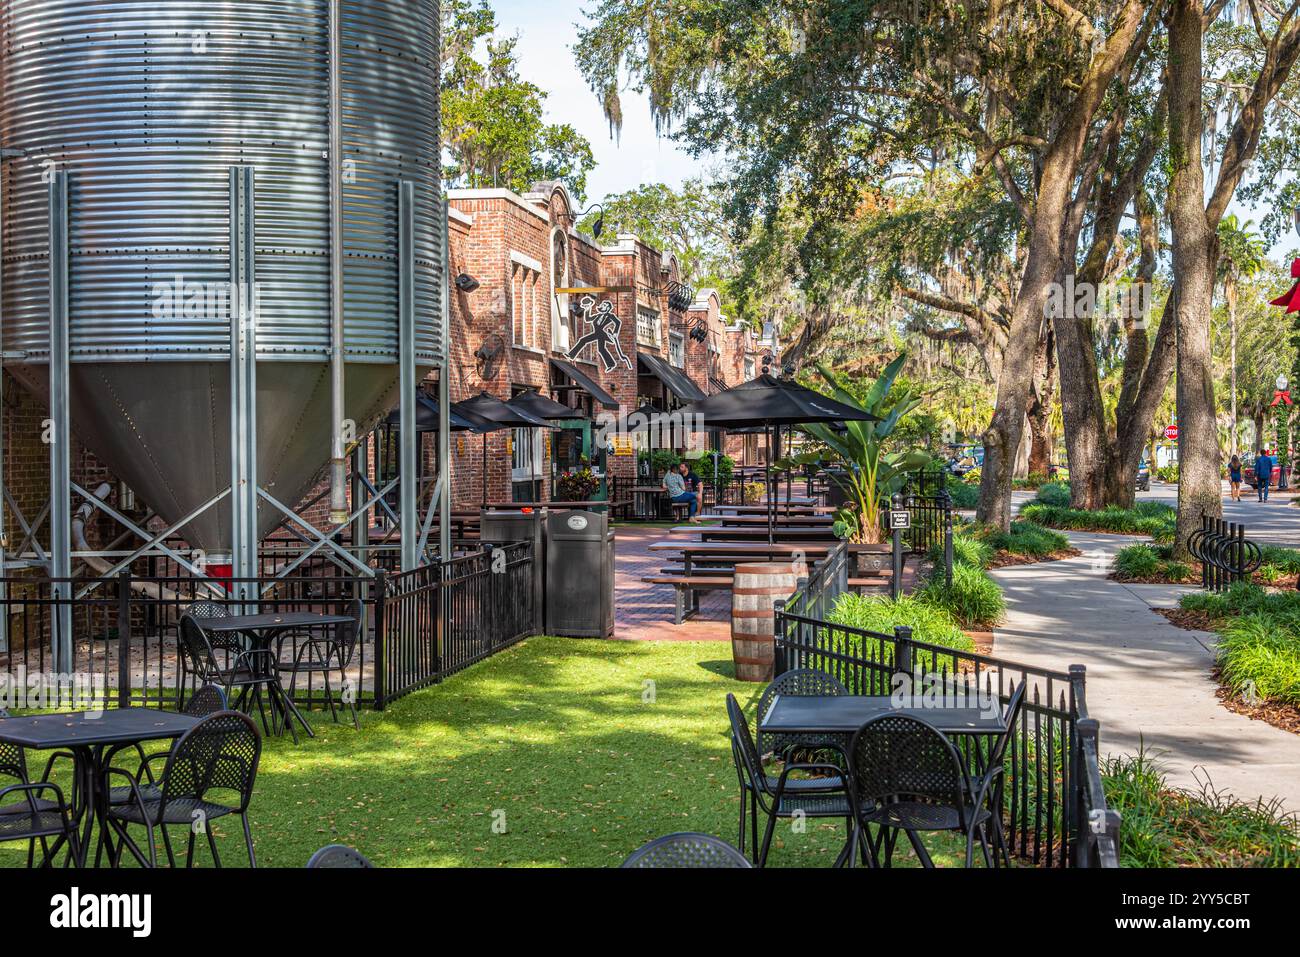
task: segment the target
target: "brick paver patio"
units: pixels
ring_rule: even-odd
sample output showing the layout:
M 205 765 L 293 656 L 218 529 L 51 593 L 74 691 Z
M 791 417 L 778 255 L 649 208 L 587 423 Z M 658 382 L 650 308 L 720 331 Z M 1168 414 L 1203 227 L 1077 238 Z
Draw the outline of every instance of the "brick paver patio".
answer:
M 674 624 L 674 591 L 670 586 L 645 583 L 641 578 L 654 575 L 671 560 L 668 555 L 648 551 L 649 544 L 668 537 L 667 529 L 660 527 L 619 526 L 616 530 L 615 549 L 616 574 L 615 581 L 616 616 L 614 638 L 624 640 L 730 640 L 731 593 L 727 591 L 704 592 L 701 597 L 700 612 L 679 626 Z

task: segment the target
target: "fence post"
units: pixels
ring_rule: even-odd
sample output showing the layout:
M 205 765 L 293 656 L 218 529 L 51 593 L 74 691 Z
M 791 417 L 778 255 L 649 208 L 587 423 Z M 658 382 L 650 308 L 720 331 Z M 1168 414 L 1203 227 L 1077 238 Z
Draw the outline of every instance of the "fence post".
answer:
M 790 669 L 787 663 L 787 650 L 785 644 L 785 599 L 777 599 L 774 603 L 774 676 L 779 676 Z
M 912 628 L 908 626 L 895 626 L 894 631 L 895 642 L 894 669 L 895 674 L 906 674 L 910 681 L 914 670 L 912 636 Z
M 118 576 L 117 615 L 118 657 L 117 663 L 118 675 L 118 708 L 125 708 L 129 706 L 131 693 L 130 670 L 130 642 L 131 638 L 130 615 L 130 592 L 131 574 L 129 570 L 122 570 Z M 147 698 L 147 686 L 145 692 Z
M 386 694 L 386 616 L 387 575 L 384 569 L 379 568 L 375 577 L 375 598 L 374 627 L 375 631 L 374 654 L 374 708 L 378 711 L 384 711 Z
M 1071 721 L 1069 768 L 1071 792 L 1064 805 L 1073 820 L 1067 822 L 1065 834 L 1074 840 L 1074 847 L 1076 866 L 1085 866 L 1080 863 L 1080 856 L 1087 853 L 1086 836 L 1083 830 L 1086 826 L 1085 801 L 1086 778 L 1079 718 L 1081 712 L 1086 713 L 1086 666 L 1079 664 L 1069 664 L 1068 671 L 1070 681 L 1072 710 Z
M 945 580 L 948 587 L 952 587 L 954 553 L 952 508 L 951 497 L 946 488 L 946 482 L 940 487 L 939 500 L 944 516 L 944 548 Z
M 1087 784 L 1085 750 L 1090 745 L 1099 756 L 1099 725 L 1096 719 L 1084 718 L 1076 722 L 1078 742 L 1078 775 L 1076 779 L 1076 789 L 1077 795 L 1075 859 L 1078 867 L 1087 868 L 1094 866 L 1095 850 L 1095 839 L 1085 797 Z
M 902 543 L 901 538 L 902 530 L 893 527 L 892 515 L 891 514 L 890 528 L 891 526 L 892 548 L 891 598 L 898 599 L 902 593 L 901 579 L 902 575 Z M 903 507 L 904 499 L 901 493 L 895 493 L 891 499 L 891 504 L 894 509 L 899 509 Z

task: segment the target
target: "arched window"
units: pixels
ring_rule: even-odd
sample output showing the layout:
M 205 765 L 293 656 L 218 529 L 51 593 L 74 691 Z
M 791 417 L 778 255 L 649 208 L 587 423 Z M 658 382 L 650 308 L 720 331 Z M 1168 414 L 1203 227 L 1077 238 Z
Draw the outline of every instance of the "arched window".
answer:
M 551 301 L 553 340 L 553 348 L 564 353 L 570 348 L 569 311 L 568 294 L 556 293 L 556 289 L 569 287 L 570 259 L 567 237 L 562 227 L 554 227 L 551 236 L 551 261 L 550 266 L 552 290 Z

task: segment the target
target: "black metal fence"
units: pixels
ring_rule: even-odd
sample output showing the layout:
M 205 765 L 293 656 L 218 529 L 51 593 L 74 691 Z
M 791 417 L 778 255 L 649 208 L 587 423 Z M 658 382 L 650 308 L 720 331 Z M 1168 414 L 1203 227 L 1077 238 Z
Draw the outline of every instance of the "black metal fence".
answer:
M 1248 580 L 1253 572 L 1261 566 L 1262 552 L 1258 545 L 1246 537 L 1245 525 L 1210 516 L 1202 512 L 1201 527 L 1190 534 L 1187 543 L 1188 551 L 1202 566 L 1201 587 L 1217 591 L 1224 590 L 1234 582 Z
M 230 580 L 228 584 L 183 573 L 148 576 L 124 572 L 112 579 L 52 579 L 37 575 L 0 578 L 0 610 L 5 628 L 0 634 L 0 677 L 10 690 L 60 680 L 84 702 L 90 694 L 112 706 L 176 707 L 183 683 L 193 689 L 193 677 L 184 673 L 179 642 L 179 619 L 195 601 L 214 602 L 236 611 L 255 610 L 236 596 L 243 586 L 257 595 L 256 612 L 342 612 L 353 596 L 363 599 L 367 620 L 346 673 L 346 687 L 360 706 L 382 707 L 385 702 L 452 673 L 536 631 L 531 544 L 483 545 L 464 543 L 475 549 L 446 562 L 432 563 L 406 573 L 379 572 L 375 580 L 343 574 L 334 562 L 317 555 L 295 567 L 288 576 Z M 324 686 L 319 675 L 305 674 L 296 681 L 294 700 L 309 707 L 324 703 Z M 287 661 L 297 653 L 298 636 L 285 638 L 283 656 Z M 71 657 L 55 663 L 54 646 L 68 648 Z M 69 639 L 60 641 L 64 621 L 71 623 Z
M 846 541 L 840 540 L 828 553 L 826 558 L 814 564 L 806 578 L 800 578 L 794 595 L 784 603 L 784 608 L 790 613 L 819 619 L 831 611 L 837 598 L 847 590 L 850 569 L 851 555 Z
M 376 584 L 375 620 L 376 648 L 374 705 L 378 709 L 408 693 L 437 681 L 539 631 L 534 599 L 532 542 L 484 545 L 482 551 L 395 575 L 382 574 Z

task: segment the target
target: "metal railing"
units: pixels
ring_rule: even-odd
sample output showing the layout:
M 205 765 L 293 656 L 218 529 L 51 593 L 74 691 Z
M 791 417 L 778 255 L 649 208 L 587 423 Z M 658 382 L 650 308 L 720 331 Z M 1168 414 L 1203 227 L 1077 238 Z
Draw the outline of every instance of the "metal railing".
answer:
M 828 553 L 825 559 L 815 563 L 807 576 L 798 579 L 795 593 L 788 599 L 777 604 L 778 609 L 783 608 L 790 613 L 816 618 L 820 618 L 831 611 L 837 598 L 847 590 L 851 558 L 847 542 L 841 539 Z
M 1108 807 L 1101 774 L 1100 733 L 1099 721 L 1088 716 L 1085 691 L 1085 668 L 1074 664 L 1070 670 L 1076 714 L 1075 727 L 1076 739 L 1073 754 L 1076 764 L 1074 774 L 1077 808 L 1075 816 L 1078 826 L 1074 846 L 1073 866 L 1081 868 L 1119 868 L 1121 815 Z
M 1224 590 L 1234 582 L 1248 580 L 1253 572 L 1261 566 L 1262 552 L 1258 545 L 1245 537 L 1245 525 L 1201 514 L 1201 527 L 1190 534 L 1187 541 L 1188 552 L 1202 565 L 1201 587 L 1216 591 Z
M 480 551 L 398 574 L 381 573 L 376 584 L 374 707 L 381 710 L 394 699 L 434 683 L 539 631 L 534 596 L 532 542 L 502 544 L 484 544 Z
M 901 677 L 936 703 L 969 704 L 970 700 L 1007 702 L 1019 683 L 1028 682 L 1025 702 L 1006 753 L 1003 809 L 1008 847 L 1016 857 L 1037 866 L 1066 867 L 1079 864 L 1079 842 L 1094 837 L 1088 825 L 1105 806 L 1096 757 L 1096 722 L 1079 727 L 1084 670 L 1072 667 L 1069 673 L 1035 668 L 996 658 L 914 640 L 910 628 L 900 626 L 887 634 L 836 624 L 815 616 L 794 612 L 789 603 L 775 613 L 776 674 L 795 668 L 813 668 L 832 674 L 854 695 L 889 695 Z M 965 736 L 953 742 L 974 771 L 988 752 L 989 742 Z M 816 602 L 805 594 L 791 600 L 804 608 Z M 1113 858 L 1097 856 L 1104 866 Z M 1093 761 L 1084 755 L 1091 746 Z
M 234 597 L 224 582 L 187 575 L 143 576 L 126 571 L 89 589 L 86 579 L 58 580 L 43 576 L 11 577 L 0 580 L 0 612 L 8 622 L 9 652 L 0 656 L 0 673 L 9 682 L 28 680 L 37 675 L 68 675 L 108 691 L 107 706 L 176 707 L 183 682 L 193 689 L 192 675 L 186 676 L 179 644 L 179 620 L 192 603 L 202 600 L 245 611 L 249 604 Z M 251 585 L 260 594 L 255 610 L 262 612 L 341 612 L 354 595 L 368 601 L 371 583 L 319 566 L 303 566 L 295 577 L 272 579 L 231 579 L 228 586 L 237 594 L 241 585 Z M 371 699 L 364 682 L 370 652 L 368 635 L 363 631 L 346 674 L 348 684 L 356 691 L 358 704 Z M 308 706 L 324 701 L 324 686 L 317 675 L 306 675 L 295 689 L 295 700 Z M 55 661 L 52 649 L 58 646 L 60 609 L 70 608 L 71 640 L 61 644 L 71 650 L 71 660 Z M 290 657 L 297 652 L 297 638 L 289 635 L 285 645 Z

